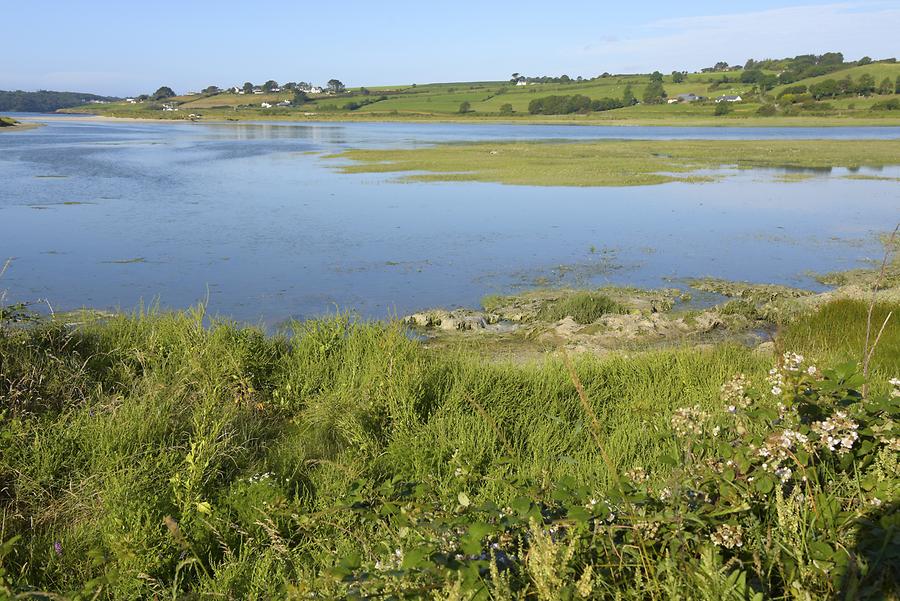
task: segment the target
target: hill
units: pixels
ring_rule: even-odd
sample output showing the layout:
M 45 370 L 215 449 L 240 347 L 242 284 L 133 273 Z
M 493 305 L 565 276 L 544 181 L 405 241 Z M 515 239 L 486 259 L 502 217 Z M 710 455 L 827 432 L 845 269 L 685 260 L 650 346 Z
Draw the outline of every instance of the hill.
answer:
M 14 91 L 6 91 L 0 90 L 0 111 L 15 112 L 53 112 L 61 109 L 79 106 L 94 102 L 115 102 L 120 98 L 100 96 L 93 94 L 77 92 L 65 92 L 41 90 L 36 92 Z
M 154 100 L 146 96 L 124 103 L 81 106 L 77 110 L 118 117 L 216 119 L 449 120 L 497 119 L 538 122 L 711 125 L 766 124 L 779 117 L 779 125 L 889 124 L 898 116 L 900 65 L 893 60 L 845 62 L 840 52 L 780 59 L 749 60 L 746 67 L 730 67 L 723 63 L 696 73 L 603 74 L 593 78 L 527 77 L 516 74 L 510 80 L 402 85 L 347 89 L 337 93 L 312 93 L 296 98 L 290 89 L 263 93 L 260 87 L 253 94 L 209 87 L 212 92 Z M 287 89 L 298 84 L 284 84 Z

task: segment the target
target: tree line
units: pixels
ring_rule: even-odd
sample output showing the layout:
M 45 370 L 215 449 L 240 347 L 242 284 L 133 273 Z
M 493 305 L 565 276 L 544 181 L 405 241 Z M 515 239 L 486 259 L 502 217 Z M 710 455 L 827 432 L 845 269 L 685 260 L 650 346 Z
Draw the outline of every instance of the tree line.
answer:
M 900 75 L 893 81 L 887 77 L 877 84 L 875 78 L 869 74 L 863 74 L 855 81 L 849 76 L 839 79 L 828 79 L 809 85 L 795 85 L 786 87 L 778 94 L 777 98 L 789 102 L 802 102 L 809 99 L 818 100 L 854 95 L 861 96 L 870 96 L 874 94 L 885 95 L 900 94 Z
M 13 112 L 52 112 L 64 108 L 69 108 L 82 105 L 92 101 L 116 101 L 118 98 L 83 93 L 40 90 L 35 92 L 15 91 L 0 91 L 0 111 Z

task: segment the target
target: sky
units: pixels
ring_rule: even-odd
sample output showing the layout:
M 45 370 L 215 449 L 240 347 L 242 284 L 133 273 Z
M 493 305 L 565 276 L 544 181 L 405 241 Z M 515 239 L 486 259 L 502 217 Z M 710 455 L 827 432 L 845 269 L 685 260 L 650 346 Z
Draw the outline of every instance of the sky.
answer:
M 323 83 L 334 77 L 351 86 L 508 79 L 511 73 L 592 77 L 604 72 L 623 73 L 701 69 L 720 60 L 741 65 L 749 58 L 773 58 L 841 50 L 850 61 L 866 55 L 876 59 L 899 55 L 900 0 L 873 0 L 830 3 L 765 0 L 750 2 L 643 0 L 639 2 L 568 1 L 564 3 L 524 0 L 513 2 L 455 0 L 451 2 L 394 1 L 184 0 L 107 1 L 31 0 L 24 2 L 0 2 L 4 23 L 0 38 L 0 89 L 50 89 L 124 96 L 150 92 L 165 84 L 179 93 L 212 85 L 227 86 L 270 80 Z

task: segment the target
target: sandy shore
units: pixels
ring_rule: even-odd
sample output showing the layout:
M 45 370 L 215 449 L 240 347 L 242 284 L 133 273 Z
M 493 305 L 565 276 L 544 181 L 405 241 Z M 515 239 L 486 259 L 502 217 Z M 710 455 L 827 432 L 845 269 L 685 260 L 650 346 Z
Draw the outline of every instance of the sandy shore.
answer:
M 0 133 L 5 132 L 19 132 L 23 131 L 37 128 L 42 126 L 44 124 L 37 122 L 31 122 L 27 123 L 21 122 L 18 124 L 12 126 L 0 127 Z

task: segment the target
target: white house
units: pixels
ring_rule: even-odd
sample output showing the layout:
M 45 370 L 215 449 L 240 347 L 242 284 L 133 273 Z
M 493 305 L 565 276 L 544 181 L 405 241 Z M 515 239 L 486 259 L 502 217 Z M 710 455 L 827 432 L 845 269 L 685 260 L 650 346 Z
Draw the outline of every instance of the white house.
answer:
M 138 102 L 133 98 L 126 98 L 125 101 L 126 103 L 131 104 L 135 104 Z
M 309 89 L 309 93 L 316 94 L 322 94 L 325 90 L 321 87 L 317 86 L 313 86 Z
M 262 102 L 261 105 L 262 108 L 271 108 L 272 106 L 270 103 L 266 102 Z
M 739 95 L 724 95 L 719 97 L 715 101 L 716 103 L 725 102 L 741 102 L 743 98 Z
M 523 80 L 525 79 L 520 79 L 516 82 L 516 86 L 524 86 L 528 85 L 527 81 Z

